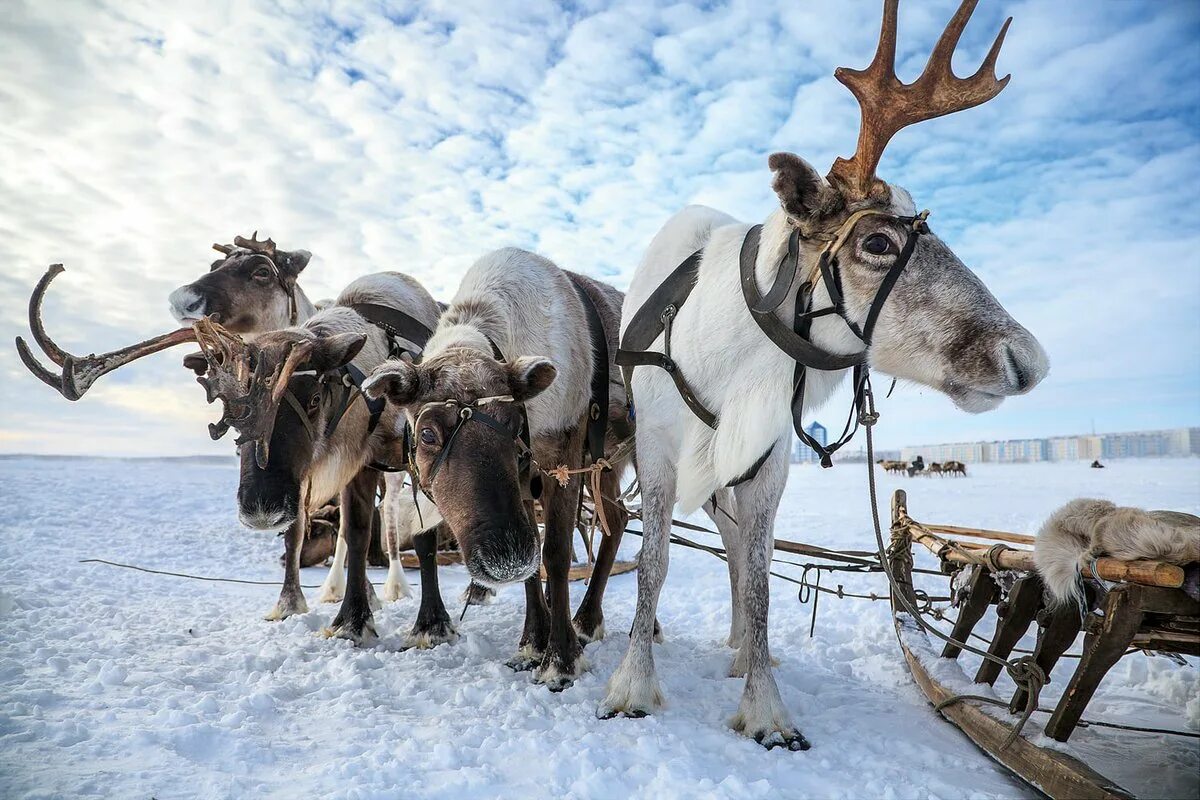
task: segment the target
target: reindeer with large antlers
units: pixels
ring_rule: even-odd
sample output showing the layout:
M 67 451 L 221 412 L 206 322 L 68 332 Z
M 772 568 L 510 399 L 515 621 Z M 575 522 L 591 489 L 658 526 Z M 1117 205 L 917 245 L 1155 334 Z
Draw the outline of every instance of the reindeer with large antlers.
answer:
M 376 273 L 351 282 L 333 306 L 309 318 L 303 325 L 265 332 L 249 343 L 209 317 L 196 320 L 192 325 L 110 353 L 77 357 L 60 349 L 46 333 L 41 320 L 41 302 L 51 281 L 64 269 L 54 264 L 37 285 L 30 300 L 30 327 L 36 342 L 61 371 L 57 375 L 37 361 L 23 338 L 16 339 L 20 357 L 33 374 L 71 400 L 78 400 L 100 377 L 142 357 L 188 342 L 198 342 L 202 352 L 184 360 L 197 374 L 210 402 L 222 400 L 222 419 L 208 427 L 214 439 L 236 429 L 242 474 L 237 495 L 240 519 L 249 528 L 288 531 L 285 576 L 280 599 L 267 619 L 277 619 L 308 610 L 299 583 L 299 556 L 309 516 L 331 497 L 341 495 L 340 539 L 345 539 L 350 578 L 333 632 L 359 642 L 372 638 L 371 607 L 375 597 L 366 577 L 366 561 L 379 469 L 404 460 L 404 451 L 394 416 L 382 401 L 366 401 L 358 388 L 366 374 L 392 354 L 419 352 L 441 309 L 421 285 L 403 273 Z M 422 585 L 423 600 L 440 610 L 439 621 L 449 624 L 434 575 Z M 428 531 L 422 561 L 433 564 L 434 532 Z
M 632 371 L 631 386 L 638 419 L 636 448 L 643 499 L 644 539 L 638 574 L 638 599 L 628 652 L 610 680 L 598 714 L 640 716 L 655 711 L 662 703 L 652 651 L 656 605 L 666 571 L 671 512 L 677 501 L 688 512 L 713 499 L 738 522 L 721 526 L 728 553 L 733 610 L 729 644 L 738 649 L 730 675 L 746 675 L 745 689 L 731 727 L 764 744 L 798 750 L 809 747 L 782 701 L 772 672 L 767 636 L 769 562 L 774 520 L 786 478 L 791 423 L 798 428 L 804 400 L 819 406 L 851 370 L 858 399 L 867 391 L 865 365 L 939 389 L 970 413 L 993 409 L 1007 396 L 1030 391 L 1048 371 L 1047 357 L 1034 336 L 1012 319 L 984 286 L 929 228 L 906 191 L 875 176 L 887 140 L 905 126 L 984 103 L 1005 88 L 993 73 L 1007 21 L 977 73 L 965 80 L 952 75 L 950 59 L 977 0 L 964 0 L 935 47 L 925 71 L 914 84 L 901 84 L 894 72 L 897 0 L 885 0 L 882 30 L 875 58 L 866 70 L 838 69 L 835 77 L 851 89 L 861 106 L 862 124 L 855 156 L 837 160 L 826 178 L 794 154 L 776 153 L 768 160 L 780 206 L 762 225 L 749 226 L 710 208 L 689 207 L 668 221 L 652 242 L 634 276 L 623 309 L 621 364 Z

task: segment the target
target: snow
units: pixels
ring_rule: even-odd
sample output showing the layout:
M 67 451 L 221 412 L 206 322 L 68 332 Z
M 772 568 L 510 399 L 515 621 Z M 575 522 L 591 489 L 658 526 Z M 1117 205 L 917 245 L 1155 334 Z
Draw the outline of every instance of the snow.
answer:
M 522 592 L 506 588 L 493 605 L 469 608 L 456 644 L 427 651 L 399 651 L 416 611 L 415 599 L 399 600 L 376 613 L 380 644 L 365 650 L 319 635 L 337 611 L 308 589 L 310 613 L 272 624 L 261 620 L 276 600 L 277 587 L 198 582 L 78 562 L 92 557 L 205 575 L 279 581 L 279 539 L 239 528 L 234 507 L 237 467 L 229 462 L 0 459 L 8 513 L 0 523 L 0 797 L 521 797 L 525 798 L 658 797 L 978 798 L 1035 796 L 933 712 L 905 669 L 885 603 L 822 596 L 814 636 L 808 637 L 811 606 L 798 604 L 794 585 L 775 579 L 770 631 L 781 693 L 814 748 L 806 753 L 768 751 L 726 729 L 743 683 L 727 677 L 728 587 L 725 565 L 706 553 L 675 548 L 659 614 L 667 640 L 654 653 L 668 706 L 651 719 L 598 721 L 593 713 L 626 645 L 636 590 L 636 574 L 613 577 L 606 600 L 608 638 L 587 647 L 589 669 L 571 689 L 555 695 L 501 665 L 515 648 L 522 619 Z M 1080 463 L 973 466 L 968 479 L 879 476 L 881 505 L 897 486 L 908 489 L 911 514 L 918 520 L 1031 532 L 1052 509 L 1074 496 L 1101 496 L 1126 504 L 1200 512 L 1200 460 L 1114 461 L 1103 471 Z M 832 547 L 873 550 L 863 465 L 843 464 L 832 470 L 795 466 L 778 521 L 778 537 Z M 1197 796 L 1200 753 L 1193 740 L 1091 728 L 1077 731 L 1068 748 L 1126 787 L 1146 796 Z M 1191 730 L 1200 729 L 1200 670 L 1137 654 L 1113 668 L 1086 717 Z M 882 577 L 826 574 L 822 585 L 886 593 Z M 443 569 L 443 592 L 455 615 L 465 572 Z M 1059 668 L 1042 699 L 1051 705 L 1067 679 Z M 317 587 L 327 570 L 305 569 L 304 584 Z M 945 580 L 927 576 L 926 587 L 944 595 Z M 624 556 L 637 552 L 639 537 L 628 536 Z M 378 586 L 386 571 L 371 570 Z

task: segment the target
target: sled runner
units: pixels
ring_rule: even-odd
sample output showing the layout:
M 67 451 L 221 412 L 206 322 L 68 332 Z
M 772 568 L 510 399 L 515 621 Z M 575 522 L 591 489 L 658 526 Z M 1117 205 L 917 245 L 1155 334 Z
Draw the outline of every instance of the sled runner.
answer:
M 1083 571 L 1084 578 L 1108 582 L 1107 591 L 1088 585 L 1089 609 L 1048 607 L 1033 562 L 1033 536 L 917 522 L 909 516 L 905 491 L 899 489 L 892 497 L 891 538 L 886 557 L 894 583 L 891 605 L 900 645 L 916 682 L 935 707 L 993 758 L 1035 788 L 1053 798 L 1130 798 L 1134 795 L 1065 752 L 1040 745 L 1020 733 L 1024 722 L 1033 711 L 1051 712 L 1043 732 L 1052 739 L 1065 743 L 1077 727 L 1098 725 L 1139 730 L 1134 727 L 1082 720 L 1083 713 L 1105 674 L 1123 656 L 1136 650 L 1200 655 L 1200 604 L 1182 588 L 1189 576 L 1184 568 L 1167 563 L 1100 558 Z M 983 662 L 971 678 L 957 660 L 963 648 L 949 641 L 939 649 L 909 609 L 925 610 L 929 605 L 912 583 L 913 544 L 920 544 L 937 557 L 943 573 L 948 574 L 958 615 L 949 638 L 963 645 L 977 637 L 973 629 L 994 605 L 999 621 Z M 1069 682 L 1054 710 L 1037 708 L 1037 693 L 1081 630 L 1086 634 L 1076 669 L 1058 675 Z M 1009 662 L 1018 641 L 1036 621 L 1037 637 L 1034 653 Z M 1005 667 L 1019 687 L 1006 703 L 991 691 Z

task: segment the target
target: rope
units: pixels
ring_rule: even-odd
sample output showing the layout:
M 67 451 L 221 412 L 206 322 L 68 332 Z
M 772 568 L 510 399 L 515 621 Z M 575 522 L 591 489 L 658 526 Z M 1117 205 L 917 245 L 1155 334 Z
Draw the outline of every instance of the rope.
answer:
M 879 521 L 878 500 L 874 469 L 873 427 L 879 419 L 868 377 L 863 386 L 864 409 L 860 421 L 866 431 L 867 467 L 872 520 L 880 562 L 884 567 L 892 595 L 922 630 L 965 651 L 1002 666 L 1017 685 L 1027 693 L 1026 707 L 1020 719 L 1001 746 L 1004 750 L 1015 740 L 1037 706 L 1040 692 L 1047 681 L 1045 673 L 1030 656 L 1023 656 L 1013 661 L 1006 660 L 947 635 L 925 620 L 920 610 L 914 607 L 898 584 L 888 556 L 906 562 L 911 567 L 912 559 L 910 538 L 904 546 L 905 553 L 892 552 L 885 546 Z M 954 695 L 939 703 L 934 709 L 939 712 L 948 705 L 967 699 L 979 699 L 976 695 Z M 894 552 L 905 541 L 894 540 Z M 900 631 L 897 626 L 896 633 L 900 639 Z
M 271 581 L 253 580 L 204 576 L 186 573 L 159 570 L 97 558 L 80 559 L 77 563 L 96 563 L 153 574 L 177 577 L 200 581 L 239 584 L 254 585 L 283 586 L 281 581 Z M 311 589 L 320 588 L 321 584 L 314 584 L 308 585 L 302 584 L 299 588 Z

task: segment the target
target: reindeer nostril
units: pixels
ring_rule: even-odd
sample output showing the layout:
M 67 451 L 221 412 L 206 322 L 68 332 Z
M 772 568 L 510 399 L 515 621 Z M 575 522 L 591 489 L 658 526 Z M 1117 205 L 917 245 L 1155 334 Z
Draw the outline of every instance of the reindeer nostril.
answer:
M 1029 370 L 1023 365 L 1021 360 L 1014 351 L 1012 347 L 1006 345 L 1005 350 L 1006 366 L 1011 375 L 1016 387 L 1018 391 L 1024 391 L 1032 385 L 1033 380 Z

